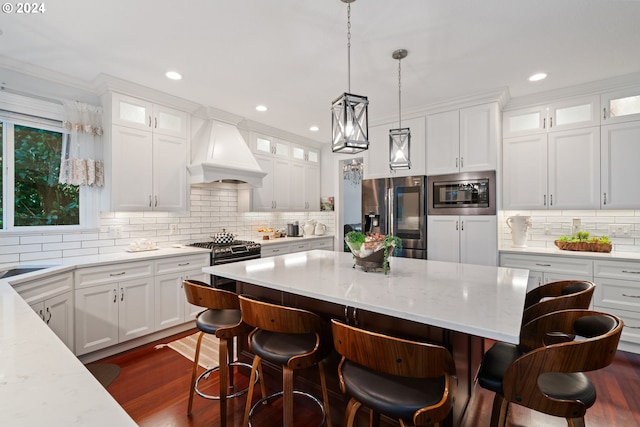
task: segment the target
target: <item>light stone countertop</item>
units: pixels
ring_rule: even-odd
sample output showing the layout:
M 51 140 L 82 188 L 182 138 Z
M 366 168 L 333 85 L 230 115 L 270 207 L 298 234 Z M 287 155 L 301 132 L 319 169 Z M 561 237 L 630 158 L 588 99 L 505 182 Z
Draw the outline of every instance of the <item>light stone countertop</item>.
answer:
M 533 255 L 545 255 L 586 258 L 589 258 L 597 260 L 631 261 L 640 262 L 640 252 L 629 252 L 615 251 L 615 244 L 611 253 L 594 252 L 561 250 L 555 247 L 553 248 L 529 247 L 521 248 L 517 248 L 506 246 L 500 248 L 499 253 L 503 254 L 507 253 Z
M 58 426 L 124 427 L 137 425 L 79 360 L 16 292 L 11 285 L 25 282 L 52 274 L 91 266 L 209 252 L 203 249 L 186 247 L 182 248 L 162 248 L 158 250 L 132 253 L 126 252 L 64 259 L 63 263 L 30 263 L 29 266 L 51 265 L 46 269 L 0 280 L 0 425 L 13 427 Z M 0 271 L 8 270 L 9 266 L 3 266 Z
M 269 240 L 255 239 L 255 242 L 265 246 L 276 244 L 295 243 L 306 242 L 319 239 L 328 238 L 334 238 L 334 235 L 328 234 L 323 235 L 318 235 L 298 237 L 292 237 L 270 238 Z
M 353 259 L 351 253 L 314 250 L 203 268 L 204 272 L 308 297 L 388 315 L 478 336 L 514 343 L 518 341 L 527 283 L 528 270 L 482 266 L 402 258 L 390 258 L 391 269 L 388 275 L 377 272 L 365 272 L 353 267 Z

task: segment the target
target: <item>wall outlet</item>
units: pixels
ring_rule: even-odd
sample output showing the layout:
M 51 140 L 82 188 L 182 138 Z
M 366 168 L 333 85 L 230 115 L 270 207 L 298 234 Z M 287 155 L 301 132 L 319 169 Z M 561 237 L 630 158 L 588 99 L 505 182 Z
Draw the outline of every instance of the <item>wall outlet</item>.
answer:
M 178 224 L 173 223 L 175 224 L 169 224 L 169 231 L 170 235 L 176 234 L 178 229 Z
M 120 226 L 110 226 L 109 229 L 109 237 L 112 238 L 121 238 L 122 236 L 122 227 Z
M 630 236 L 630 225 L 626 224 L 611 224 L 608 226 L 609 230 L 609 235 L 615 237 L 621 237 Z
M 543 226 L 544 234 L 546 235 L 550 235 L 551 233 L 551 224 L 549 223 L 544 223 Z

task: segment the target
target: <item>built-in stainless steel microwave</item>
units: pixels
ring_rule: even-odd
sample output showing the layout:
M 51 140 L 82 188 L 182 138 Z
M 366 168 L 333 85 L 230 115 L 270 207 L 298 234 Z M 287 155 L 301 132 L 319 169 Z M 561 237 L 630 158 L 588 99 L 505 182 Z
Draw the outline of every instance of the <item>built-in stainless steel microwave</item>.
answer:
M 427 176 L 428 207 L 428 214 L 437 215 L 496 215 L 496 194 L 495 171 L 484 171 L 482 172 L 471 172 L 431 176 Z

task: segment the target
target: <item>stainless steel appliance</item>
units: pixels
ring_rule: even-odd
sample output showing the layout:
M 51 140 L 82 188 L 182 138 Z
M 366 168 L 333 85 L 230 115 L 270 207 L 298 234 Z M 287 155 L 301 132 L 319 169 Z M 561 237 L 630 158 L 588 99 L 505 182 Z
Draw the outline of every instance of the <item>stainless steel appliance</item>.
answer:
M 496 215 L 496 194 L 495 171 L 483 171 L 431 176 L 427 178 L 428 194 L 428 215 Z
M 427 233 L 426 226 L 426 176 L 403 177 L 362 180 L 362 196 L 363 232 L 370 233 L 390 234 L 402 238 L 403 249 L 397 254 L 401 257 L 427 259 L 426 242 Z
M 219 265 L 228 263 L 260 258 L 261 256 L 261 244 L 251 241 L 235 240 L 229 243 L 215 243 L 212 241 L 190 243 L 189 246 L 211 249 L 211 256 L 210 265 Z M 236 284 L 234 280 L 218 276 L 211 275 L 211 285 L 216 288 L 219 288 L 234 292 L 236 291 Z

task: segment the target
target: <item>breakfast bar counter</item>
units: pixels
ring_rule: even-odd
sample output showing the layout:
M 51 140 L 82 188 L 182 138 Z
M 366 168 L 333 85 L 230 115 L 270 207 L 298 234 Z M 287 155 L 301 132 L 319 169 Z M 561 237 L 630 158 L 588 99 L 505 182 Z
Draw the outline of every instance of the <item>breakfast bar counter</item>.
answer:
M 517 343 L 525 298 L 528 270 L 390 257 L 390 272 L 386 275 L 381 272 L 365 272 L 355 267 L 351 253 L 314 250 L 203 268 L 204 272 L 237 280 L 238 293 L 247 293 L 270 301 L 313 311 L 327 319 L 335 318 L 360 327 L 382 333 L 441 344 L 451 350 L 456 366 L 458 381 L 453 411 L 443 425 L 452 426 L 460 424 L 472 392 L 475 373 L 480 363 L 484 348 L 484 338 Z M 329 381 L 331 407 L 338 419 L 346 404 L 345 397 L 340 394 L 336 378 Z M 296 380 L 317 390 L 313 383 L 317 373 Z M 246 346 L 240 343 L 241 357 L 251 358 Z M 277 369 L 271 367 L 272 374 L 277 375 Z M 335 359 L 327 363 L 338 363 Z

